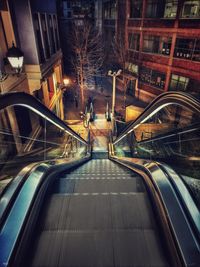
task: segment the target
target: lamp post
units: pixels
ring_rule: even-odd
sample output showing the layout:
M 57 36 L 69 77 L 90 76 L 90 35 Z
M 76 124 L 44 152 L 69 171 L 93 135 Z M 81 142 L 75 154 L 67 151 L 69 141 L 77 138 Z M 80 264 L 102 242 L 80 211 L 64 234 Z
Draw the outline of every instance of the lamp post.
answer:
M 16 72 L 18 76 L 20 72 L 21 72 L 23 64 L 24 59 L 24 55 L 22 51 L 19 48 L 15 47 L 14 43 L 13 43 L 11 48 L 9 48 L 6 54 L 6 56 L 12 68 L 15 69 L 15 72 L 9 72 L 11 73 L 5 72 L 3 72 L 1 68 L 0 71 L 0 85 L 1 93 L 4 93 L 2 89 L 2 82 L 7 79 L 8 75 L 10 74 L 14 75 Z
M 114 130 L 114 118 L 115 106 L 116 90 L 116 77 L 120 75 L 122 71 L 120 68 L 118 71 L 111 72 L 113 71 L 109 70 L 108 72 L 108 76 L 110 76 L 113 78 L 113 82 L 112 97 L 112 130 Z

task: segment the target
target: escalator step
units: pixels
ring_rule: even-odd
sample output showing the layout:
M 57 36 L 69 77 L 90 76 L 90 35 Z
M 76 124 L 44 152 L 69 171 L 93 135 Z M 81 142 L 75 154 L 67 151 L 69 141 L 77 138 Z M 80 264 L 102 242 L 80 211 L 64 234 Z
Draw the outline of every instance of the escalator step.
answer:
M 86 267 L 101 266 L 134 267 L 138 266 L 143 267 L 150 266 L 159 267 L 169 266 L 158 234 L 153 212 L 142 178 L 135 173 L 108 160 L 104 159 L 92 160 L 76 169 L 60 175 L 53 185 L 42 209 L 40 218 L 37 225 L 35 241 L 31 247 L 31 253 L 25 266 L 40 267 Z
M 44 266 L 42 267 L 68 266 L 72 267 L 101 266 L 138 266 L 142 267 L 151 266 L 157 266 L 161 267 L 168 266 L 160 249 L 158 240 L 153 230 L 141 230 L 138 229 L 134 230 L 111 231 L 79 232 L 52 232 L 46 231 L 42 232 L 37 249 L 35 251 L 35 256 L 31 265 L 33 267 Z
M 146 193 L 135 193 L 133 194 L 99 195 L 72 195 L 68 196 L 59 194 L 53 194 L 46 204 L 47 206 L 43 215 L 43 219 L 40 226 L 42 230 L 81 230 L 126 229 L 154 229 L 154 223 L 153 216 L 150 205 L 148 201 Z

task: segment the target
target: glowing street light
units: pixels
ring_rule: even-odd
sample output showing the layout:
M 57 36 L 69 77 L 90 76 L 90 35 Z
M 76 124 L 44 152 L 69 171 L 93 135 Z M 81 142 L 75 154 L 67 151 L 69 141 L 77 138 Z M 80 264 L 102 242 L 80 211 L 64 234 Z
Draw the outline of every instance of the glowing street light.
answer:
M 19 48 L 15 47 L 14 43 L 13 41 L 12 47 L 8 49 L 8 51 L 6 55 L 7 58 L 9 62 L 12 67 L 12 68 L 16 69 L 16 71 L 18 74 L 21 70 L 23 65 L 24 58 L 24 54 Z
M 24 60 L 24 53 L 18 48 L 14 45 L 14 43 L 13 41 L 12 47 L 7 50 L 6 56 L 11 66 L 15 71 L 17 74 L 18 76 L 20 72 L 21 73 L 22 68 Z M 4 67 L 2 62 L 0 62 L 0 92 L 1 94 L 4 93 L 2 82 L 6 80 L 7 79 L 9 74 L 15 74 L 14 72 L 10 72 L 4 71 Z
M 63 80 L 63 84 L 66 86 L 68 86 L 70 83 L 70 79 L 68 78 L 64 78 Z

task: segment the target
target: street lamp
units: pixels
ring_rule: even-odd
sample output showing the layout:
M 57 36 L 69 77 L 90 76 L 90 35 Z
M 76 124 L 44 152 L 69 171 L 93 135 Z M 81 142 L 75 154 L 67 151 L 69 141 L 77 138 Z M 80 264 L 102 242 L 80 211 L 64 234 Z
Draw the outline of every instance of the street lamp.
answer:
M 13 43 L 11 48 L 7 50 L 9 51 L 7 52 L 6 57 L 7 57 L 10 64 L 16 71 L 18 74 L 21 70 L 23 65 L 24 57 L 24 55 L 22 51 L 19 48 L 15 47 L 14 43 Z
M 63 84 L 66 86 L 68 86 L 70 83 L 70 79 L 68 78 L 64 78 L 63 80 Z
M 114 131 L 114 119 L 115 105 L 116 89 L 116 77 L 120 75 L 122 71 L 120 68 L 118 71 L 114 71 L 114 72 L 110 70 L 108 72 L 108 76 L 112 76 L 113 80 L 113 84 L 112 99 L 112 128 Z
M 23 64 L 24 59 L 24 55 L 22 51 L 19 48 L 15 47 L 14 43 L 13 43 L 11 48 L 9 48 L 6 54 L 6 56 L 12 68 L 15 69 L 15 72 L 4 72 L 1 68 L 0 71 L 0 84 L 1 94 L 2 92 L 2 82 L 7 79 L 8 75 L 10 74 L 14 75 L 15 73 L 19 74 L 21 72 Z
M 63 91 L 66 91 L 67 87 L 70 85 L 71 81 L 70 79 L 65 77 L 62 81 L 62 83 L 59 83 L 58 81 L 57 85 L 57 89 L 59 89 Z

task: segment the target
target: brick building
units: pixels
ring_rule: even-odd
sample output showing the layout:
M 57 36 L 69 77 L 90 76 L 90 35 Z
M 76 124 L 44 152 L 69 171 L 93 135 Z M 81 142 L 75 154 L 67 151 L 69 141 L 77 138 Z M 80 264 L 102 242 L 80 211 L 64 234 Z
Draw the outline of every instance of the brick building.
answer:
M 114 37 L 123 39 L 126 51 L 126 62 L 125 66 L 127 79 L 129 79 L 127 87 L 128 92 L 143 100 L 148 102 L 153 98 L 163 92 L 168 90 L 183 91 L 193 94 L 200 99 L 200 1 L 162 0 L 103 0 L 103 31 L 107 41 L 111 41 Z

